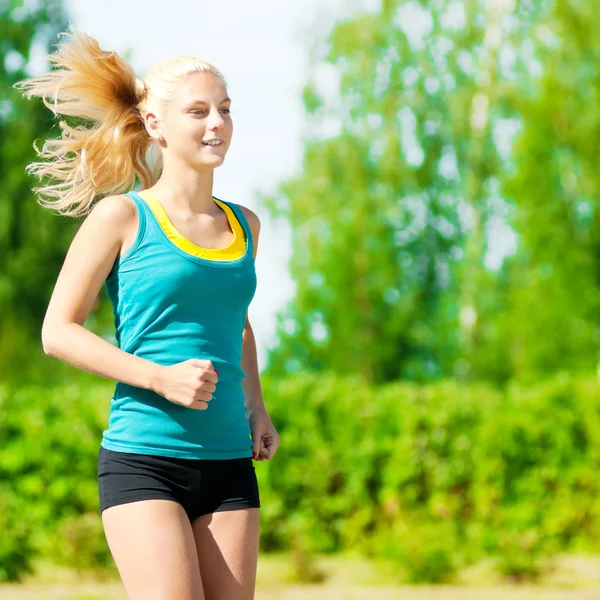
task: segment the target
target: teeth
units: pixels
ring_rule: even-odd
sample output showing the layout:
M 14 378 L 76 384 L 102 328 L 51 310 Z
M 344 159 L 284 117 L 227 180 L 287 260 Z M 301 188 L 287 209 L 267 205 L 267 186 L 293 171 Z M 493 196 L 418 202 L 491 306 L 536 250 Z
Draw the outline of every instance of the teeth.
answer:
M 207 142 L 204 142 L 205 145 L 209 145 L 214 146 L 220 145 L 223 143 L 220 141 L 211 141 Z

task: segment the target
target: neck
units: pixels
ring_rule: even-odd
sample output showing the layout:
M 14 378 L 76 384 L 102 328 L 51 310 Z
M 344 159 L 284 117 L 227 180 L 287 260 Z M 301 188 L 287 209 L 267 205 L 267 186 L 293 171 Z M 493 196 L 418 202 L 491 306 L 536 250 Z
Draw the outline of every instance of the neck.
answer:
M 188 167 L 178 167 L 166 164 L 158 181 L 150 190 L 164 205 L 170 206 L 178 211 L 196 213 L 213 213 L 218 210 L 212 198 L 213 190 L 214 169 L 210 168 L 200 172 Z

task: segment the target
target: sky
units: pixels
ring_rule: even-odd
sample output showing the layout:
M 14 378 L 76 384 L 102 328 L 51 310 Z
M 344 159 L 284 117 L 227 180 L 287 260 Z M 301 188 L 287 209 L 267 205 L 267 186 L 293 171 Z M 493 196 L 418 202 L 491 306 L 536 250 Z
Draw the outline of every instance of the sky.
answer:
M 153 63 L 171 56 L 193 54 L 213 62 L 225 76 L 232 105 L 234 136 L 224 164 L 215 171 L 214 196 L 246 206 L 255 211 L 261 220 L 261 231 L 256 265 L 258 281 L 257 291 L 248 312 L 256 337 L 260 370 L 266 367 L 266 348 L 275 344 L 276 315 L 294 295 L 294 286 L 287 268 L 291 253 L 289 226 L 283 221 L 273 222 L 258 196 L 273 194 L 281 182 L 299 173 L 302 161 L 302 133 L 305 122 L 300 93 L 309 76 L 310 49 L 331 23 L 350 15 L 358 3 L 341 0 L 261 0 L 255 3 L 244 0 L 222 0 L 209 2 L 201 0 L 105 0 L 101 3 L 85 0 L 66 0 L 66 7 L 70 21 L 75 28 L 95 37 L 103 50 L 125 53 L 130 50 L 129 61 L 137 75 L 143 77 Z

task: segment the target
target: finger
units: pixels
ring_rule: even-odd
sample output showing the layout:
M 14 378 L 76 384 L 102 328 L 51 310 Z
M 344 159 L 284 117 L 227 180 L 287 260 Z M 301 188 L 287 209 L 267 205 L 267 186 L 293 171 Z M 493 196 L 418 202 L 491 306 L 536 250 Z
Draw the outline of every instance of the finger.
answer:
M 202 381 L 209 382 L 214 384 L 218 383 L 218 374 L 212 371 L 206 371 L 202 377 Z
M 259 439 L 257 443 L 257 447 L 256 458 L 257 461 L 262 461 L 263 459 L 263 454 L 262 456 L 263 448 L 263 443 L 262 439 Z
M 197 400 L 192 403 L 189 407 L 195 410 L 206 410 L 208 407 L 208 402 L 203 401 L 201 400 Z
M 255 438 L 253 436 L 252 451 L 253 457 L 256 461 L 260 453 L 260 439 L 259 437 Z
M 259 454 L 260 457 L 262 457 L 262 460 L 268 460 L 270 457 L 270 452 L 269 448 L 266 447 L 263 440 L 261 440 L 261 448 Z
M 277 449 L 277 445 L 273 442 L 268 444 L 268 446 L 265 446 L 265 452 L 269 459 L 272 458 L 275 453 Z
M 204 390 L 199 390 L 195 395 L 194 400 L 197 401 L 208 402 L 212 400 L 212 394 Z

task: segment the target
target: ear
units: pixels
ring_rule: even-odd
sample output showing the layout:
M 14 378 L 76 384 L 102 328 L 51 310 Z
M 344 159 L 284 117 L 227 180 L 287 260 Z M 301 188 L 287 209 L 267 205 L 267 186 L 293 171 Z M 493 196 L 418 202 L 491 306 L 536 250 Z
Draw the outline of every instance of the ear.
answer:
M 149 134 L 153 139 L 158 140 L 161 135 L 161 127 L 160 122 L 158 118 L 155 114 L 151 112 L 147 112 L 144 117 L 145 125 L 147 130 Z

